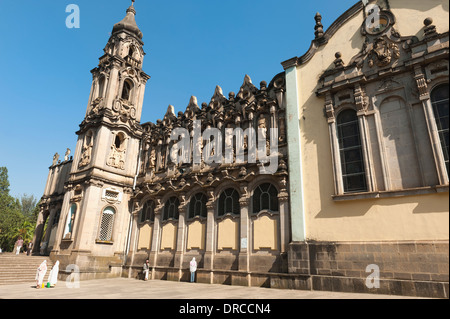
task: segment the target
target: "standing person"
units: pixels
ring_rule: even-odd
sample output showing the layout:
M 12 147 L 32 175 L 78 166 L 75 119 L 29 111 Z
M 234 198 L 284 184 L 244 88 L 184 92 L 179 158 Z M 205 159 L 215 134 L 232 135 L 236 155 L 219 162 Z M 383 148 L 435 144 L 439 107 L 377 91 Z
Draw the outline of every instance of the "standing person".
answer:
M 47 271 L 47 262 L 45 259 L 37 269 L 35 280 L 36 280 L 36 288 L 39 289 L 42 285 L 42 283 L 44 279 L 44 277 Z
M 148 279 L 149 273 L 149 260 L 147 259 L 144 264 L 143 266 L 144 280 L 145 281 L 149 280 Z
M 54 287 L 56 285 L 58 277 L 59 269 L 59 259 L 52 268 L 52 269 L 49 274 L 48 281 L 50 287 Z
M 193 257 L 193 258 L 190 262 L 190 266 L 191 278 L 190 282 L 194 282 L 195 278 L 195 273 L 197 269 L 197 263 L 195 259 L 195 257 Z
M 16 242 L 16 255 L 19 255 L 21 249 L 23 245 L 23 240 L 21 236 L 19 236 L 18 240 Z

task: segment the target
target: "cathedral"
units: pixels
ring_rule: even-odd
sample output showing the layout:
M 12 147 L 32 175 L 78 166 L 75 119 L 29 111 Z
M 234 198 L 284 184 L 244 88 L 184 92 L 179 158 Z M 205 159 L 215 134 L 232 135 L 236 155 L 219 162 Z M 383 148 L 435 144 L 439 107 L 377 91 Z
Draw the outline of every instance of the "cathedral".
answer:
M 142 265 L 149 259 L 151 280 L 189 281 L 189 261 L 195 257 L 198 263 L 196 282 L 262 287 L 448 297 L 448 171 L 448 59 L 449 53 L 448 2 L 437 0 L 419 4 L 403 0 L 358 1 L 324 31 L 319 12 L 315 17 L 315 36 L 307 53 L 281 63 L 280 73 L 256 86 L 247 74 L 241 86 L 226 95 L 218 85 L 209 103 L 199 103 L 193 95 L 184 112 L 175 113 L 173 106 L 169 106 L 163 120 L 140 124 L 146 84 L 150 77 L 143 69 L 144 51 L 143 34 L 136 23 L 134 3 L 129 7 L 123 20 L 115 24 L 97 67 L 91 70 L 93 80 L 85 116 L 81 122 L 73 158 L 69 149 L 62 161 L 56 153 L 50 167 L 34 238 L 34 254 L 47 255 L 61 263 L 60 279 L 67 279 L 75 269 L 82 280 L 115 277 L 142 278 Z

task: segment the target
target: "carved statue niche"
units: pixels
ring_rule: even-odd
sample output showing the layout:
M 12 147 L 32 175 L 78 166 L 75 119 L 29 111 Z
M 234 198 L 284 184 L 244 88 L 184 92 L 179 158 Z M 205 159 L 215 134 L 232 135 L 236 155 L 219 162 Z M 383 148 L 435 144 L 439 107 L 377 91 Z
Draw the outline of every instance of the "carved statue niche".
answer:
M 81 158 L 79 164 L 79 168 L 83 167 L 89 164 L 91 160 L 92 150 L 94 140 L 93 133 L 92 131 L 88 131 L 85 136 L 84 139 L 82 149 Z
M 124 133 L 120 132 L 115 135 L 112 146 L 111 147 L 111 151 L 109 157 L 107 161 L 107 165 L 116 168 L 123 170 L 125 165 L 125 161 L 126 141 L 126 137 Z

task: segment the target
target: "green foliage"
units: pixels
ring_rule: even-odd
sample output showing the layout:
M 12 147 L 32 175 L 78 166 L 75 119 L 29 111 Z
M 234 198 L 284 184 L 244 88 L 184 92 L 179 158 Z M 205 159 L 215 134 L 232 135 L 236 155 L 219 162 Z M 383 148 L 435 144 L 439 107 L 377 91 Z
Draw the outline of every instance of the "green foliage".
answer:
M 9 193 L 9 188 L 8 171 L 6 167 L 0 167 L 0 246 L 3 251 L 12 251 L 16 240 L 20 236 L 23 238 L 25 243 L 32 240 L 39 210 L 39 207 L 34 196 L 23 195 L 20 200 L 11 196 Z

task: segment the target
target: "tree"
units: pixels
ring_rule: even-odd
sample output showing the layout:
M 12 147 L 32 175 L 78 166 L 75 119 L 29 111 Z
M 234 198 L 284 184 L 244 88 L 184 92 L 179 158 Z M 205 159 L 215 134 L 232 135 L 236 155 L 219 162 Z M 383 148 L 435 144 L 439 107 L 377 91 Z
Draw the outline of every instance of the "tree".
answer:
M 33 217 L 34 210 L 37 204 L 37 202 L 36 198 L 32 195 L 23 194 L 21 198 L 20 199 L 21 206 L 23 215 L 29 219 L 32 220 L 34 216 Z
M 25 241 L 32 240 L 34 230 L 37 218 L 36 209 L 36 200 L 33 196 L 23 195 L 21 200 L 13 197 L 9 194 L 9 188 L 10 184 L 8 178 L 8 171 L 6 167 L 0 167 L 0 247 L 5 251 L 12 251 L 16 240 L 21 235 Z

